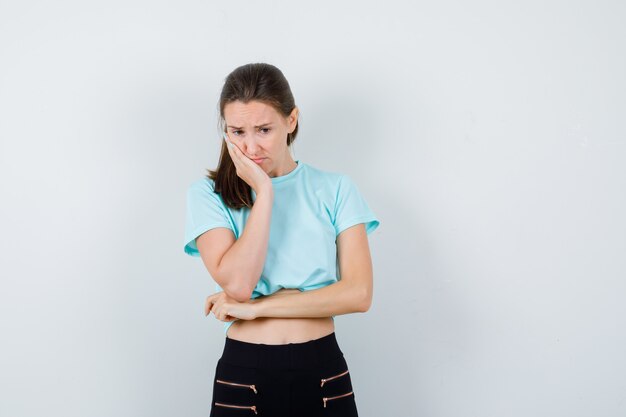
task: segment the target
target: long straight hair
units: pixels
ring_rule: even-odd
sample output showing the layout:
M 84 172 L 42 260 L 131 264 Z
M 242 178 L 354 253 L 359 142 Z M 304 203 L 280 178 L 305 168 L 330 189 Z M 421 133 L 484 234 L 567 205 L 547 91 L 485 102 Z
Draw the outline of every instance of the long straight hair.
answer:
M 273 107 L 277 112 L 285 117 L 289 116 L 295 107 L 295 101 L 288 82 L 282 72 L 275 66 L 265 63 L 251 63 L 239 67 L 232 71 L 226 78 L 221 93 L 219 103 L 220 118 L 218 124 L 219 132 L 226 132 L 224 109 L 228 103 L 239 101 L 246 103 L 253 101 L 260 101 Z M 215 192 L 220 194 L 225 204 L 234 209 L 253 206 L 251 186 L 237 175 L 236 168 L 228 151 L 225 141 L 221 140 L 222 145 L 218 166 L 216 170 L 207 169 L 208 173 L 206 176 L 214 181 Z M 299 122 L 293 132 L 287 135 L 287 145 L 290 146 L 296 139 Z

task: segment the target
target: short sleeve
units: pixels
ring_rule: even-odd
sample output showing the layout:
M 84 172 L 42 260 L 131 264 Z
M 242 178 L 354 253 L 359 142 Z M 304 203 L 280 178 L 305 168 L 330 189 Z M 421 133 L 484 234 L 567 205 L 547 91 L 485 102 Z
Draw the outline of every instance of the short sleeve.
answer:
M 340 178 L 337 193 L 335 207 L 334 225 L 337 236 L 344 230 L 354 225 L 361 223 L 365 224 L 366 233 L 369 234 L 375 230 L 379 225 L 379 221 L 361 194 L 356 184 L 355 184 L 348 175 L 344 175 Z
M 211 229 L 219 227 L 225 227 L 233 230 L 226 208 L 219 195 L 214 192 L 212 182 L 207 179 L 203 179 L 192 183 L 188 189 L 187 194 L 186 218 L 184 236 L 184 252 L 190 255 L 198 257 L 200 255 L 196 245 L 195 239 L 203 233 Z

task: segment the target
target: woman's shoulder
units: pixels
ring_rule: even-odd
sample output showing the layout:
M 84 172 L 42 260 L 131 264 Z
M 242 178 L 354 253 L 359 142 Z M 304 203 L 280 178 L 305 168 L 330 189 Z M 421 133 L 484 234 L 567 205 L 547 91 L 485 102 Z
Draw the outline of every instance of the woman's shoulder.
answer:
M 307 177 L 309 180 L 318 181 L 331 184 L 337 184 L 339 181 L 345 174 L 341 172 L 334 170 L 323 169 L 313 165 L 306 163 L 303 165 L 307 172 Z
M 198 178 L 191 181 L 188 186 L 188 190 L 205 191 L 214 191 L 215 181 L 206 176 Z
M 214 188 L 215 184 L 214 180 L 211 179 L 205 176 L 191 181 L 188 185 L 187 192 L 187 198 L 191 201 L 203 201 L 210 200 L 222 202 L 220 197 L 218 193 L 216 193 Z

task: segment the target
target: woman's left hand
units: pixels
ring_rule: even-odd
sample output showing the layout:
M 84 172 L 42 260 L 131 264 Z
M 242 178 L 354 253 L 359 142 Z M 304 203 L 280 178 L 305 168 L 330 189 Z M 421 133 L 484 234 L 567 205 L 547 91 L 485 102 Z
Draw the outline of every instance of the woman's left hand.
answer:
M 205 315 L 207 315 L 211 312 L 213 312 L 216 318 L 222 321 L 227 322 L 233 321 L 237 319 L 248 320 L 253 320 L 257 318 L 257 312 L 255 305 L 257 300 L 251 299 L 245 302 L 239 302 L 228 296 L 225 292 L 221 291 L 207 297 L 205 304 Z

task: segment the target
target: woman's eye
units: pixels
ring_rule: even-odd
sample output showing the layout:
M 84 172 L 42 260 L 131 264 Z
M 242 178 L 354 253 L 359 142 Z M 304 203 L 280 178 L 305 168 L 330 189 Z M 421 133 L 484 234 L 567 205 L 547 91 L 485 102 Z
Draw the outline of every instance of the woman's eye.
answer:
M 261 128 L 260 131 L 264 131 L 262 132 L 268 134 L 271 130 L 271 128 Z M 239 130 L 235 130 L 231 132 L 238 137 L 243 131 Z

